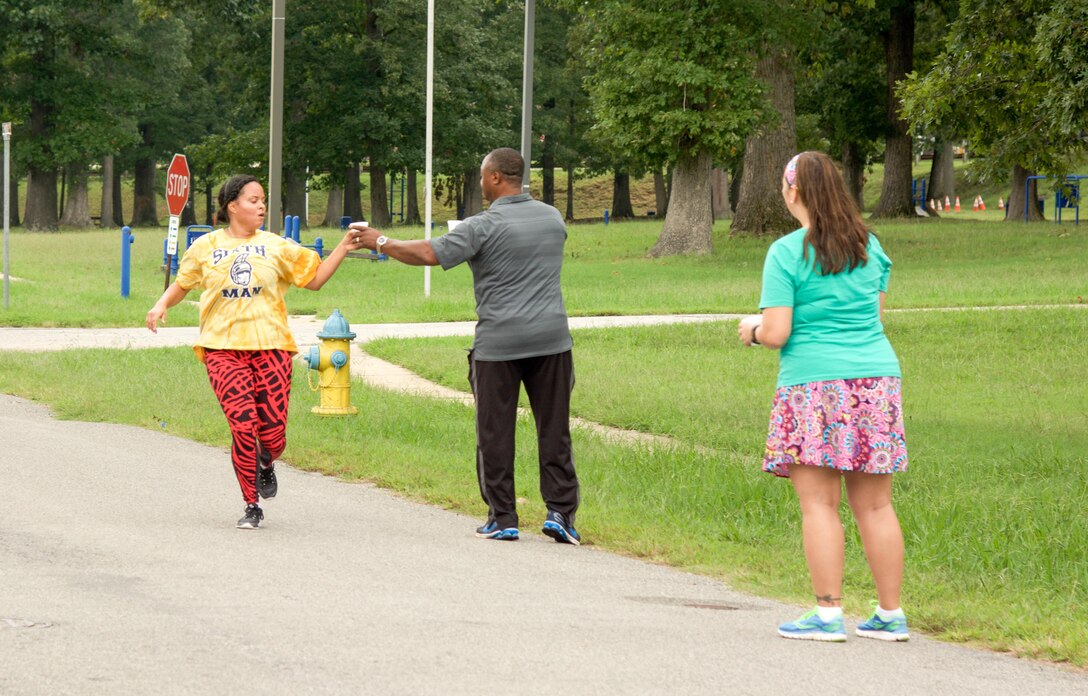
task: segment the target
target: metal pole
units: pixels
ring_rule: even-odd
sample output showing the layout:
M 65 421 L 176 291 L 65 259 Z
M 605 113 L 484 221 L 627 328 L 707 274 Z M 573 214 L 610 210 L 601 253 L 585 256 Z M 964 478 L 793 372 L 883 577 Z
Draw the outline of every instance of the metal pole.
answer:
M 275 234 L 279 233 L 281 186 L 282 175 L 283 85 L 285 20 L 285 0 L 273 0 L 272 29 L 271 103 L 270 108 L 269 177 L 266 222 L 269 231 Z
M 9 267 L 10 203 L 10 152 L 11 122 L 5 122 L 2 126 L 2 134 L 4 145 L 4 156 L 3 179 L 4 192 L 3 196 L 4 218 L 3 226 L 4 248 L 3 270 L 4 278 L 4 306 L 6 310 L 9 306 L 9 293 L 10 271 Z
M 526 0 L 525 13 L 523 73 L 522 121 L 521 144 L 521 153 L 524 159 L 523 192 L 528 193 L 530 189 L 530 176 L 532 148 L 531 140 L 532 126 L 533 80 L 533 65 L 535 34 L 535 0 Z
M 432 210 L 432 159 L 433 137 L 433 81 L 434 59 L 434 24 L 435 0 L 428 0 L 428 14 L 426 58 L 427 67 L 426 90 L 425 162 L 425 239 L 431 240 Z M 424 266 L 424 297 L 430 297 L 431 277 L 431 266 Z

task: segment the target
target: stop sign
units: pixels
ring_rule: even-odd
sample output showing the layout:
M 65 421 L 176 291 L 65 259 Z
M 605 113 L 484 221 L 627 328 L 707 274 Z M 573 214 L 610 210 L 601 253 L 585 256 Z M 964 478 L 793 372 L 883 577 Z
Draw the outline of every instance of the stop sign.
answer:
M 167 171 L 167 179 L 166 196 L 168 211 L 171 216 L 180 216 L 188 200 L 190 188 L 190 174 L 186 157 L 181 154 L 175 154 Z

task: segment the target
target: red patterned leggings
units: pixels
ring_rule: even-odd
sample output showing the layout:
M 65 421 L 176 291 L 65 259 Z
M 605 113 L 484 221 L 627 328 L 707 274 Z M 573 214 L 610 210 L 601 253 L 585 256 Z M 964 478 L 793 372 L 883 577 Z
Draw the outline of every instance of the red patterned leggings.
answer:
M 257 449 L 258 443 L 267 456 L 274 460 L 286 447 L 286 422 L 291 386 L 292 364 L 291 353 L 281 350 L 248 351 L 232 350 L 205 350 L 205 361 L 211 385 L 227 418 L 232 435 L 232 462 L 246 504 L 256 503 L 258 499 L 256 484 L 258 454 Z

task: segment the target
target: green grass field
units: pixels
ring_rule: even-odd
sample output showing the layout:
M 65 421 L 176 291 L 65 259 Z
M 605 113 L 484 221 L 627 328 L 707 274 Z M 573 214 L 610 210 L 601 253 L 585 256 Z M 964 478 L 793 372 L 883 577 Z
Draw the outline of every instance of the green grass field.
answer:
M 948 221 L 881 223 L 876 229 L 894 262 L 889 307 L 924 307 L 1078 303 L 1088 296 L 1083 260 L 1088 257 L 1088 226 Z M 648 260 L 644 255 L 660 233 L 661 222 L 638 222 L 570 226 L 563 280 L 566 303 L 572 315 L 743 312 L 752 311 L 758 299 L 762 262 L 770 239 L 729 238 L 727 220 L 715 227 L 715 252 L 710 256 Z M 13 232 L 11 241 L 11 307 L 0 313 L 0 326 L 138 326 L 163 289 L 162 230 L 136 230 L 134 235 L 131 297 L 125 301 L 119 295 L 120 233 L 99 231 L 60 234 Z M 475 317 L 470 272 L 464 265 L 447 272 L 432 268 L 432 296 L 423 298 L 423 270 L 394 263 L 350 259 L 320 293 L 297 291 L 288 294 L 289 312 L 326 316 L 336 307 L 352 322 L 467 320 Z M 169 326 L 196 325 L 195 293 L 169 313 Z M 320 233 L 330 245 L 340 240 L 339 230 L 321 230 L 303 238 L 308 242 Z M 396 235 L 423 236 L 420 229 L 403 228 Z
M 1088 310 L 1077 307 L 949 312 L 918 312 L 925 307 L 1076 304 L 1088 293 L 1088 227 L 947 221 L 879 226 L 894 267 L 887 325 L 903 364 L 911 471 L 897 478 L 897 500 L 907 540 L 906 604 L 916 631 L 1036 657 L 1088 667 L 1088 627 L 1068 617 L 1088 604 L 1088 416 L 1084 346 L 1088 338 Z M 704 325 L 577 331 L 575 411 L 590 420 L 675 437 L 676 449 L 617 446 L 580 431 L 575 441 L 585 500 L 578 527 L 597 546 L 726 579 L 742 589 L 807 604 L 810 600 L 794 500 L 788 484 L 757 471 L 775 373 L 775 354 L 738 345 L 733 322 Z M 358 419 L 320 419 L 307 412 L 314 401 L 299 367 L 286 460 L 300 467 L 380 484 L 413 498 L 483 516 L 471 465 L 474 436 L 471 410 L 454 404 L 376 391 L 356 383 L 353 402 L 367 415 L 365 430 Z M 73 351 L 47 355 L 0 354 L 0 390 L 48 403 L 63 417 L 135 424 L 226 447 L 230 436 L 199 364 L 182 348 L 151 351 Z M 572 314 L 752 311 L 757 301 L 760 270 L 768 239 L 729 240 L 724 222 L 716 231 L 716 252 L 708 258 L 644 259 L 661 223 L 572 226 L 564 275 L 565 296 Z M 0 313 L 4 325 L 67 326 L 141 326 L 143 315 L 162 289 L 160 230 L 137 232 L 132 299 L 117 297 L 119 234 L 99 232 L 13 235 L 12 307 Z M 319 293 L 291 291 L 291 312 L 326 314 L 337 306 L 353 322 L 470 319 L 474 313 L 468 270 L 434 271 L 433 295 L 423 299 L 421 269 L 353 260 Z M 369 349 L 452 387 L 464 389 L 466 338 L 375 342 Z M 542 518 L 530 422 L 519 423 L 518 495 L 527 499 L 525 520 Z M 874 592 L 852 527 L 848 555 L 847 610 L 861 615 Z M 195 324 L 195 309 L 182 305 L 170 313 L 170 325 Z

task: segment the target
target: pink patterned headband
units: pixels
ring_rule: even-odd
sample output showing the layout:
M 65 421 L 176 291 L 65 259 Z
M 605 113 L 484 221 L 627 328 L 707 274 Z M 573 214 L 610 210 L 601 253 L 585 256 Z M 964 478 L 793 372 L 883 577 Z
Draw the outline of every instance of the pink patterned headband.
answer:
M 797 164 L 800 154 L 796 154 L 786 165 L 784 172 L 784 177 L 790 187 L 794 187 L 796 184 L 796 172 Z

